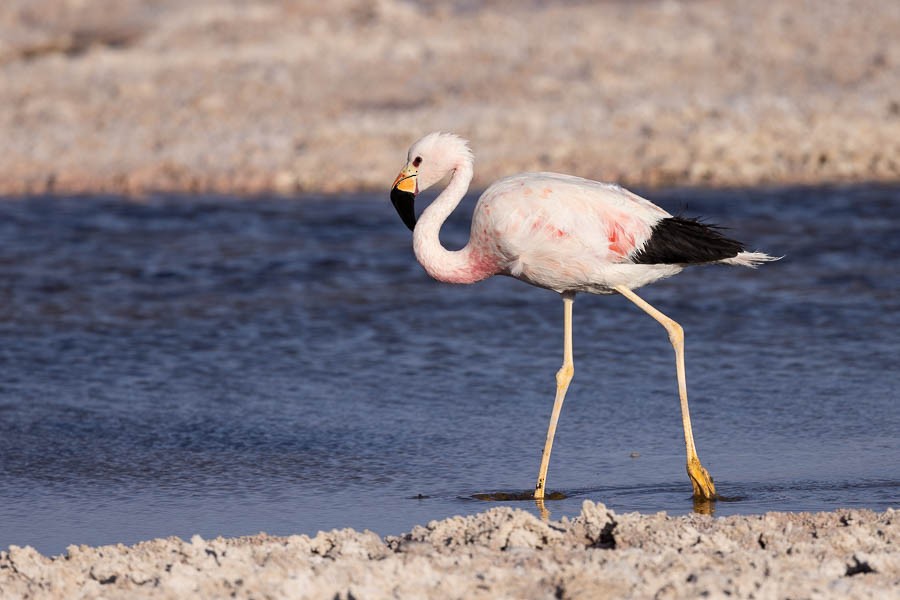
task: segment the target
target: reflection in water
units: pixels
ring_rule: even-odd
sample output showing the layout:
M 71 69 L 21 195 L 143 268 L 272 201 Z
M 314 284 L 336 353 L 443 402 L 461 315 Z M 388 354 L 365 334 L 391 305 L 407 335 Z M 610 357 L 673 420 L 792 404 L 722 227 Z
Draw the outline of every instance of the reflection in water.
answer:
M 349 526 L 396 534 L 433 519 L 487 508 L 472 497 L 482 490 L 521 490 L 533 483 L 550 412 L 561 343 L 558 296 L 502 277 L 471 286 L 448 286 L 430 280 L 412 258 L 409 235 L 385 197 L 239 201 L 216 198 L 158 198 L 137 204 L 112 198 L 40 199 L 0 202 L 0 545 L 30 544 L 45 552 L 60 552 L 70 543 L 130 542 L 160 536 L 316 533 L 319 529 Z M 896 358 L 900 325 L 899 235 L 900 195 L 897 188 L 859 188 L 707 191 L 690 190 L 652 194 L 669 211 L 727 224 L 735 238 L 785 258 L 756 272 L 718 267 L 694 269 L 645 289 L 643 297 L 684 326 L 694 435 L 720 494 L 740 501 L 715 503 L 716 513 L 894 506 L 900 493 Z M 670 352 L 658 326 L 621 298 L 582 295 L 576 300 L 575 373 L 554 443 L 552 477 L 566 492 L 552 499 L 553 518 L 577 514 L 584 499 L 602 501 L 614 511 L 690 512 L 691 485 L 684 477 L 683 443 Z M 460 246 L 466 239 L 471 203 L 453 216 L 443 235 L 447 246 Z M 513 494 L 487 498 L 541 514 L 541 507 Z
M 535 498 L 534 501 L 539 514 L 539 516 L 542 520 L 547 521 L 549 520 L 551 515 L 550 511 L 546 508 L 545 503 L 545 499 L 541 498 Z
M 522 491 L 506 492 L 499 491 L 487 493 L 480 493 L 472 494 L 472 497 L 478 500 L 492 502 L 514 502 L 536 500 L 534 494 L 533 490 Z M 563 500 L 568 497 L 562 492 L 557 491 L 545 493 L 545 500 Z
M 710 499 L 699 496 L 693 496 L 693 512 L 699 514 L 707 515 L 711 516 L 715 514 L 716 504 L 716 499 Z

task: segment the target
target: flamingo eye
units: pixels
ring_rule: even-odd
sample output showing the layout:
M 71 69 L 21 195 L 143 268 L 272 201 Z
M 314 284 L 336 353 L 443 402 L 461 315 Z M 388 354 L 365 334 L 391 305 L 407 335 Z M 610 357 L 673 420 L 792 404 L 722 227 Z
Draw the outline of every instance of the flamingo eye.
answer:
M 413 163 L 412 163 L 414 167 L 419 167 L 422 161 L 422 157 L 418 156 L 413 160 Z

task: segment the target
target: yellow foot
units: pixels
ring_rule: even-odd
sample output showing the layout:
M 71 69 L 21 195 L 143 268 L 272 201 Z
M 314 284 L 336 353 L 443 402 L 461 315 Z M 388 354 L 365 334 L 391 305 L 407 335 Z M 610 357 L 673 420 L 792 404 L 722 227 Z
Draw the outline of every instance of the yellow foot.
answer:
M 707 470 L 701 464 L 698 458 L 694 457 L 687 462 L 687 471 L 693 487 L 693 492 L 694 498 L 701 498 L 711 500 L 716 499 L 716 490 L 712 479 Z

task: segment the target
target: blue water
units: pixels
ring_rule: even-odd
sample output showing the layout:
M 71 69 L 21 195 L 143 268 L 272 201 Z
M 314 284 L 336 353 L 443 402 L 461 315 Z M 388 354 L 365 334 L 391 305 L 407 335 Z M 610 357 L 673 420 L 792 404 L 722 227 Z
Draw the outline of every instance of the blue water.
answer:
M 415 264 L 408 233 L 383 195 L 244 200 L 224 198 L 33 198 L 0 202 L 0 547 L 31 544 L 46 553 L 62 553 L 68 544 L 129 543 L 160 536 L 312 533 L 345 525 L 392 535 L 429 520 L 483 510 L 492 504 L 471 498 L 476 493 L 527 491 L 534 484 L 561 357 L 562 304 L 556 295 L 504 277 L 460 288 L 434 282 Z M 732 236 L 785 259 L 757 270 L 723 267 L 695 268 L 643 290 L 643 297 L 683 324 L 686 332 L 688 383 L 698 450 L 722 494 L 735 500 L 715 504 L 715 514 L 896 506 L 900 497 L 900 270 L 900 187 L 677 191 L 650 194 L 666 209 L 728 225 Z M 580 295 L 575 304 L 575 377 L 560 420 L 547 486 L 569 497 L 548 503 L 552 518 L 576 514 L 584 498 L 601 501 L 618 511 L 691 512 L 671 346 L 662 327 L 621 297 Z M 445 243 L 460 247 L 466 237 L 470 199 L 446 227 Z M 532 502 L 515 502 L 519 508 L 537 511 Z

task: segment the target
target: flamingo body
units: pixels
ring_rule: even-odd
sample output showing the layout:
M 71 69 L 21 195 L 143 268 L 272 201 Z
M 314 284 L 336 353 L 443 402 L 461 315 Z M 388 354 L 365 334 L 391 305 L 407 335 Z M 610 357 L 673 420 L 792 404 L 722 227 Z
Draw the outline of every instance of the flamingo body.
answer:
M 472 220 L 471 243 L 479 250 L 478 255 L 494 257 L 498 274 L 508 275 L 537 286 L 560 292 L 569 291 L 613 294 L 615 285 L 625 284 L 634 289 L 681 271 L 680 265 L 636 264 L 630 257 L 651 238 L 654 225 L 671 215 L 650 202 L 618 186 L 555 173 L 525 173 L 500 180 L 488 188 L 479 199 Z
M 746 252 L 741 243 L 723 236 L 716 228 L 691 219 L 673 216 L 653 203 L 617 185 L 553 173 L 526 173 L 500 179 L 484 191 L 473 213 L 470 239 L 465 247 L 454 252 L 443 247 L 439 238 L 440 228 L 465 195 L 473 175 L 473 156 L 466 141 L 452 134 L 432 133 L 415 142 L 408 151 L 407 163 L 392 185 L 391 199 L 403 221 L 413 232 L 414 254 L 427 273 L 438 280 L 451 283 L 473 283 L 494 275 L 506 275 L 561 294 L 564 302 L 564 362 L 557 375 L 557 390 L 534 496 L 540 502 L 544 498 L 546 474 L 558 417 L 574 370 L 572 347 L 572 306 L 576 292 L 623 295 L 665 327 L 674 348 L 689 475 L 696 498 L 711 500 L 717 496 L 712 479 L 700 463 L 694 444 L 688 408 L 683 351 L 683 331 L 680 325 L 641 299 L 633 290 L 663 278 L 675 275 L 688 265 L 718 263 L 752 267 L 776 259 L 760 252 Z M 415 196 L 450 174 L 448 185 L 417 219 L 414 210 Z

